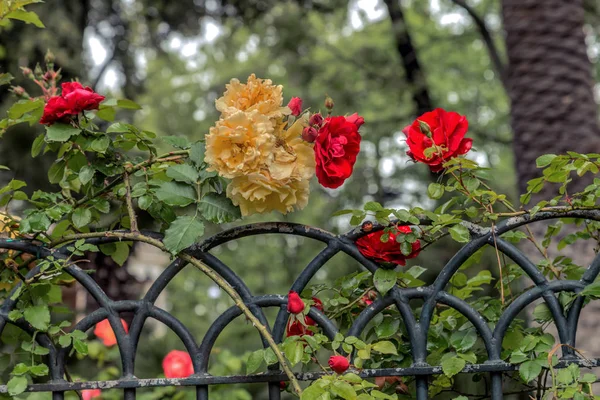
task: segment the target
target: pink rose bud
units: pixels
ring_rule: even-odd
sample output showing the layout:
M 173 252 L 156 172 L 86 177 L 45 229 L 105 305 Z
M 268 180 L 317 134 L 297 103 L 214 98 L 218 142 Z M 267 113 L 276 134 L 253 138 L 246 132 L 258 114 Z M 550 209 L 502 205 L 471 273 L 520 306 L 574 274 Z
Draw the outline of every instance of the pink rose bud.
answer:
M 314 126 L 318 126 L 319 128 L 322 124 L 324 120 L 321 114 L 320 113 L 316 113 L 312 115 L 311 116 L 309 120 L 309 125 Z
M 292 97 L 292 98 L 288 104 L 288 108 L 290 108 L 292 115 L 297 116 L 302 112 L 302 99 L 298 97 Z
M 31 78 L 33 77 L 33 73 L 31 69 L 27 67 L 21 67 L 21 68 L 23 75 L 27 78 Z
M 16 86 L 12 88 L 12 92 L 17 96 L 23 96 L 25 93 L 25 89 L 20 86 Z
M 349 367 L 349 362 L 347 358 L 343 356 L 338 355 L 336 356 L 331 356 L 328 362 L 329 365 L 333 371 L 339 374 L 341 374 L 345 372 Z
M 305 304 L 304 303 L 296 291 L 290 291 L 288 295 L 288 303 L 287 308 L 288 312 L 292 313 L 293 314 L 297 314 L 301 313 L 304 309 L 305 308 Z
M 364 118 L 356 113 L 355 113 L 351 115 L 347 117 L 346 116 L 346 121 L 352 123 L 353 123 L 359 128 L 361 128 L 359 127 L 365 123 Z
M 313 143 L 316 139 L 318 135 L 318 131 L 314 127 L 310 126 L 303 128 L 302 136 L 303 140 L 304 140 L 309 143 Z
M 91 400 L 97 398 L 101 396 L 101 390 L 99 389 L 87 389 L 82 391 L 82 398 L 85 400 Z

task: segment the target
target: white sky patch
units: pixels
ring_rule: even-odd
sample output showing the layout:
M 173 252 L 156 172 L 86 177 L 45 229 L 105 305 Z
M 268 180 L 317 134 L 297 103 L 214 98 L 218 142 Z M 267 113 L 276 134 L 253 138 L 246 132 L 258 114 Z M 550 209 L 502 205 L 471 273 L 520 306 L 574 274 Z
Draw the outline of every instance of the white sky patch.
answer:
M 222 29 L 218 23 L 211 18 L 204 18 L 203 36 L 205 43 L 210 43 L 219 37 L 222 33 Z
M 95 65 L 99 65 L 103 63 L 106 59 L 107 55 L 107 51 L 98 38 L 92 34 L 88 40 L 88 45 L 90 49 L 90 53 L 93 61 Z
M 360 30 L 364 28 L 365 24 L 362 16 L 366 15 L 367 18 L 370 23 L 378 21 L 386 17 L 386 10 L 382 2 L 378 0 L 357 0 L 349 5 L 349 18 L 350 24 L 353 30 Z

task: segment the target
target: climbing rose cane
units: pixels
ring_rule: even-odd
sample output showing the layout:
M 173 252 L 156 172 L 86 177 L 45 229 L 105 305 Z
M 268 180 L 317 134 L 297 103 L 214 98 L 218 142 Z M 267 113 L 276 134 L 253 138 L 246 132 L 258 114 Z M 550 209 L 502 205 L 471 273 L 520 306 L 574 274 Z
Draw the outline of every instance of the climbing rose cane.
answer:
M 287 308 L 288 312 L 292 313 L 293 314 L 297 314 L 301 313 L 304 309 L 305 308 L 305 304 L 304 303 L 296 291 L 290 291 L 288 295 L 288 301 Z
M 392 263 L 400 265 L 406 265 L 406 259 L 415 258 L 419 253 L 421 245 L 418 240 L 412 243 L 412 251 L 410 255 L 405 255 L 401 252 L 400 245 L 396 239 L 397 235 L 408 234 L 412 232 L 410 227 L 406 226 L 399 226 L 397 234 L 392 231 L 388 232 L 389 238 L 385 243 L 380 240 L 385 231 L 382 230 L 371 233 L 358 239 L 356 243 L 359 250 L 364 256 L 373 260 L 379 263 Z
M 335 356 L 331 356 L 328 362 L 329 365 L 332 370 L 337 373 L 340 374 L 344 373 L 349 367 L 349 362 L 347 358 L 343 356 L 337 355 Z
M 117 342 L 116 336 L 108 320 L 109 319 L 105 319 L 96 324 L 94 331 L 95 336 L 102 340 L 103 344 L 108 347 L 114 346 Z M 128 332 L 128 326 L 125 320 L 121 319 L 122 324 L 126 333 Z
M 184 351 L 173 350 L 167 354 L 163 360 L 162 365 L 164 374 L 166 378 L 184 378 L 188 377 L 194 373 L 192 361 L 190 355 Z
M 472 139 L 464 137 L 468 129 L 468 122 L 466 117 L 454 112 L 448 112 L 439 108 L 420 116 L 410 125 L 403 129 L 409 149 L 406 153 L 416 162 L 421 162 L 427 164 L 430 168 L 432 172 L 440 172 L 443 168 L 443 164 L 450 159 L 467 153 L 472 148 Z

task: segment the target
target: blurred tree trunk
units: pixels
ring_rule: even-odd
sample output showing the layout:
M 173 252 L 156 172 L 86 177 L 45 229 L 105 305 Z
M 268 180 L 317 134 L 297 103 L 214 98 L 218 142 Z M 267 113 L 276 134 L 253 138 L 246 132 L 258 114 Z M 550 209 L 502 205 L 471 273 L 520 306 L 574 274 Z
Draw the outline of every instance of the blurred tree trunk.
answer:
M 597 107 L 593 95 L 592 66 L 587 54 L 584 31 L 584 8 L 582 0 L 502 0 L 502 11 L 506 36 L 506 45 L 509 62 L 506 87 L 512 103 L 511 114 L 514 137 L 514 151 L 520 191 L 525 193 L 528 180 L 540 176 L 541 172 L 536 168 L 535 161 L 538 156 L 550 153 L 559 154 L 568 151 L 587 153 L 600 151 L 600 130 L 597 120 Z M 594 315 L 600 311 L 600 305 L 593 303 L 586 308 L 579 324 L 576 347 L 586 351 L 588 357 L 600 355 L 600 343 L 595 336 L 600 322 Z M 560 253 L 571 258 L 577 265 L 588 266 L 594 255 L 593 244 L 582 242 L 580 246 Z M 592 180 L 591 176 L 577 179 L 574 175 L 574 180 L 570 185 L 571 192 L 581 191 Z M 557 195 L 556 188 L 548 187 L 532 199 L 532 203 Z M 531 226 L 537 238 L 541 238 L 545 229 L 544 223 Z M 573 230 L 574 226 L 564 226 L 563 235 Z M 533 250 L 526 253 L 534 259 L 540 255 Z M 555 252 L 550 257 L 559 255 Z

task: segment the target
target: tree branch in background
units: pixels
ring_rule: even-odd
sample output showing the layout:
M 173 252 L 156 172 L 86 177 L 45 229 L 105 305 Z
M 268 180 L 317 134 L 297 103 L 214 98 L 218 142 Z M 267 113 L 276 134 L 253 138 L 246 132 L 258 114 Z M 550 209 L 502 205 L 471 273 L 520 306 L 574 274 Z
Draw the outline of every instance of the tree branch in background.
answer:
M 409 33 L 406 24 L 399 0 L 384 0 L 388 10 L 388 14 L 391 21 L 397 49 L 402 61 L 405 71 L 407 83 L 413 87 L 413 95 L 412 97 L 416 107 L 416 116 L 420 115 L 434 108 L 430 97 L 423 71 L 419 62 L 416 51 Z
M 472 7 L 467 4 L 465 0 L 450 0 L 455 4 L 464 9 L 470 16 L 477 27 L 486 46 L 493 65 L 504 87 L 506 88 L 507 80 L 507 75 L 506 66 L 500 56 L 498 49 L 484 20 Z

